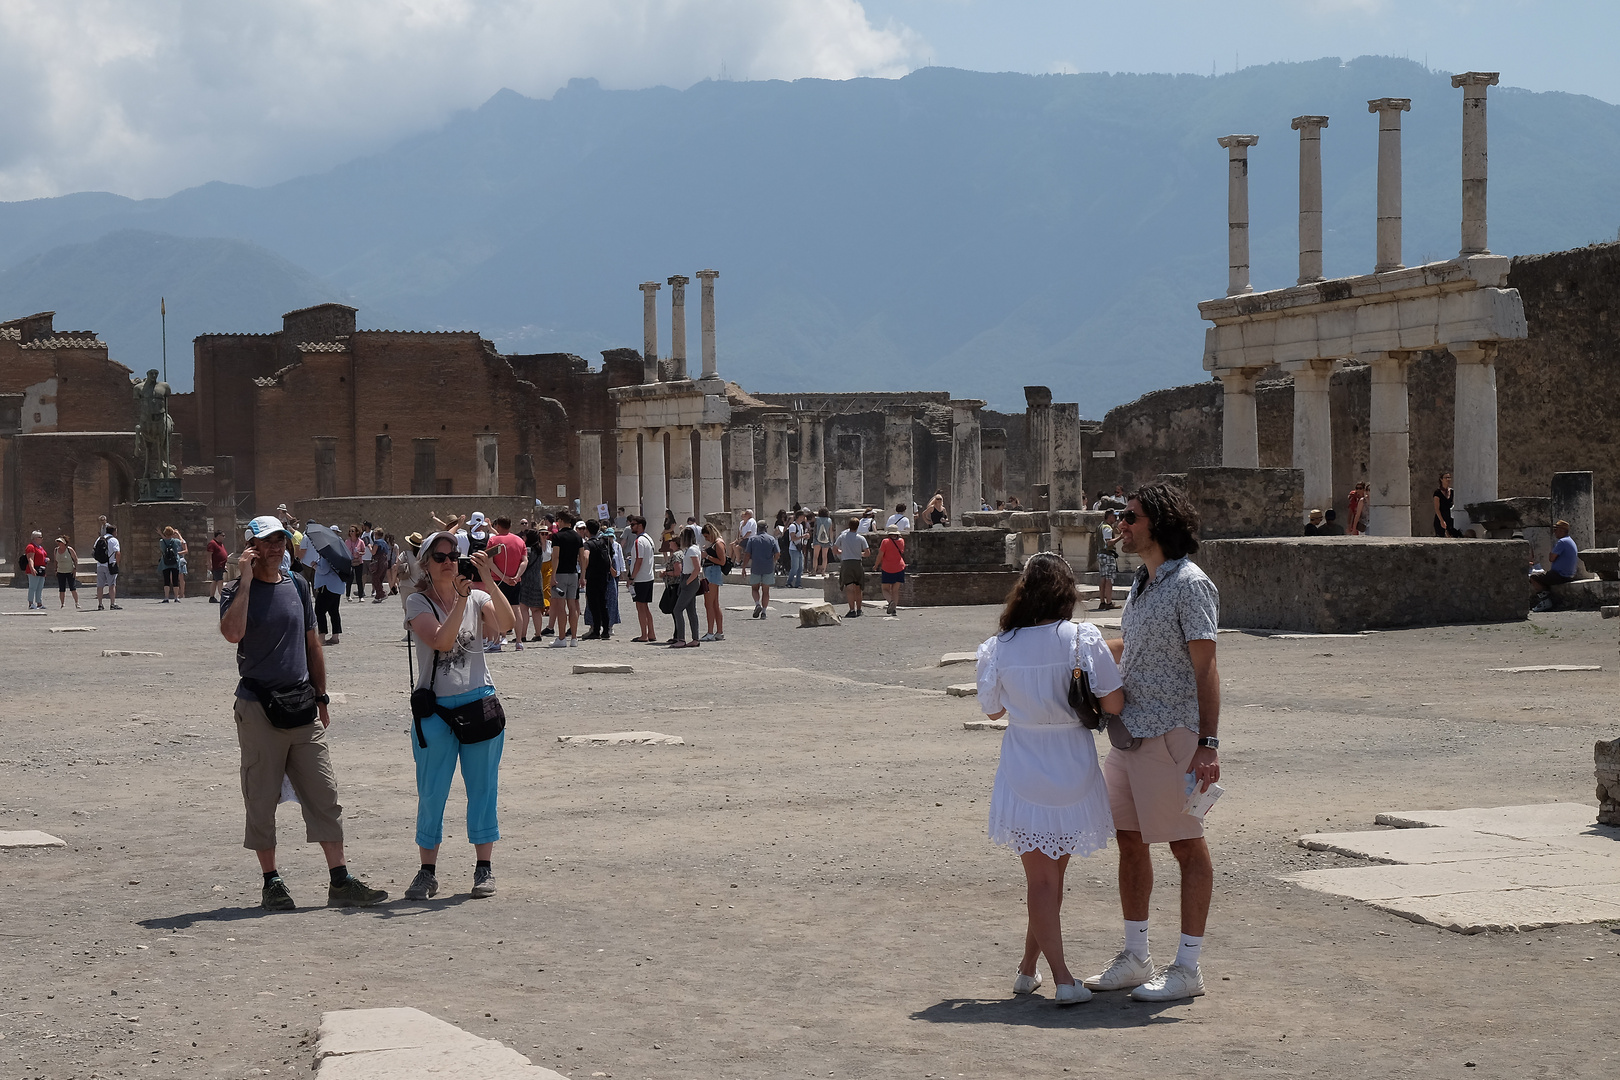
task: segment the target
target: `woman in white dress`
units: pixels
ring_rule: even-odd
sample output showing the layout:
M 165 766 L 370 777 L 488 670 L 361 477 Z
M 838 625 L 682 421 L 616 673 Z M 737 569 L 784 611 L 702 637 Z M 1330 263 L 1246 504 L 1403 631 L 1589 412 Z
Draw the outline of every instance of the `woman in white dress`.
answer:
M 1079 600 L 1074 575 L 1062 557 L 1044 552 L 1032 557 L 1015 585 L 1000 618 L 1000 633 L 984 642 L 977 651 L 978 701 L 990 719 L 1008 718 L 990 804 L 989 835 L 991 842 L 1018 850 L 1026 873 L 1028 920 L 1025 948 L 1012 989 L 1019 994 L 1031 993 L 1042 983 L 1036 960 L 1044 952 L 1054 981 L 1056 1004 L 1070 1005 L 1089 1000 L 1092 994 L 1074 978 L 1064 960 L 1060 916 L 1065 871 L 1071 855 L 1087 856 L 1105 848 L 1114 828 L 1092 732 L 1082 726 L 1067 697 L 1074 668 L 1084 669 L 1105 713 L 1119 713 L 1124 701 L 1121 676 L 1100 632 L 1090 624 L 1069 621 Z

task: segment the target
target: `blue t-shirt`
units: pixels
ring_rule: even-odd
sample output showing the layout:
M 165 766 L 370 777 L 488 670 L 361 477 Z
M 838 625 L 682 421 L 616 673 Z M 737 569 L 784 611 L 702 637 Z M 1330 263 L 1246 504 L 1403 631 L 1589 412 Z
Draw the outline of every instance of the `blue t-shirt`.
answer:
M 180 540 L 173 538 L 163 538 L 160 543 L 162 569 L 178 569 L 182 544 Z
M 1550 569 L 1554 573 L 1567 578 L 1572 578 L 1576 571 L 1578 556 L 1577 546 L 1571 537 L 1566 536 L 1555 541 L 1552 548 L 1552 557 Z
M 753 572 L 761 574 L 770 573 L 780 550 L 777 540 L 767 531 L 762 530 L 749 538 L 745 545 Z
M 284 572 L 281 582 L 270 583 L 251 578 L 240 579 L 225 586 L 221 593 L 220 614 L 222 619 L 238 596 L 240 586 L 245 581 L 251 585 L 246 631 L 237 648 L 236 655 L 241 679 L 235 696 L 248 700 L 258 700 L 244 681 L 251 679 L 273 689 L 290 687 L 308 679 L 306 633 L 316 627 L 313 603 L 307 585 Z

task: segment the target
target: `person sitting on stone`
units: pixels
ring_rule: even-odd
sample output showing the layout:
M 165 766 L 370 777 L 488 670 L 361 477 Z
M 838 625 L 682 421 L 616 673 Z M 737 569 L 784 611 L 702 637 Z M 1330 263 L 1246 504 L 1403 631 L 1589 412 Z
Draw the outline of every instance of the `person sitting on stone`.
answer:
M 1577 571 L 1578 549 L 1570 534 L 1570 527 L 1568 521 L 1560 520 L 1553 525 L 1554 540 L 1549 568 L 1530 571 L 1529 578 L 1532 588 L 1543 594 L 1532 611 L 1543 612 L 1553 608 L 1553 596 L 1549 589 L 1552 585 L 1566 583 L 1573 580 Z
M 1324 519 L 1323 510 L 1314 508 L 1309 511 L 1308 520 L 1303 530 L 1303 535 L 1308 536 L 1320 535 Z
M 1318 531 L 1317 535 L 1327 536 L 1331 535 L 1336 536 L 1346 535 L 1346 529 L 1336 521 L 1336 510 L 1330 508 L 1324 511 L 1324 519 Z

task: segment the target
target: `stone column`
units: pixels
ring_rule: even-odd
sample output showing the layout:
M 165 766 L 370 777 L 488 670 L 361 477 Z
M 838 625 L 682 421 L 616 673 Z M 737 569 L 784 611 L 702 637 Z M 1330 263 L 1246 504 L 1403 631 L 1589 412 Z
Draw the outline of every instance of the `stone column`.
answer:
M 1551 521 L 1566 520 L 1570 527 L 1570 536 L 1575 542 L 1578 550 L 1586 550 L 1595 546 L 1594 531 L 1593 472 L 1587 471 L 1554 473 L 1551 485 Z
M 1333 507 L 1330 383 L 1333 366 L 1333 360 L 1315 359 L 1284 363 L 1282 367 L 1294 376 L 1293 468 L 1303 471 L 1303 495 L 1305 507 L 1325 509 Z
M 1086 507 L 1083 482 L 1079 409 L 1077 403 L 1057 403 L 1050 408 L 1053 437 L 1052 465 L 1049 504 L 1049 510 L 1078 510 Z
M 1361 358 L 1370 365 L 1369 438 L 1369 483 L 1371 488 L 1369 530 L 1373 536 L 1410 536 L 1412 527 L 1411 509 L 1409 415 L 1407 378 L 1411 353 L 1364 353 Z
M 663 429 L 645 430 L 642 443 L 641 502 L 643 516 L 647 519 L 649 532 L 656 532 L 661 535 L 665 513 L 669 506 L 666 484 L 666 460 Z
M 375 464 L 374 493 L 380 496 L 393 496 L 392 442 L 389 434 L 377 434 L 375 438 Z
M 728 434 L 729 446 L 728 496 L 730 510 L 736 520 L 740 520 L 741 510 L 754 510 L 756 488 L 754 444 L 755 431 L 751 426 L 739 425 L 731 427 Z
M 824 420 L 818 416 L 807 416 L 800 419 L 800 448 L 798 474 L 798 501 L 813 512 L 827 503 L 826 483 L 825 438 Z
M 533 454 L 515 454 L 514 461 L 515 495 L 532 500 L 536 497 L 537 491 Z
M 1226 295 L 1251 293 L 1249 259 L 1249 214 L 1247 172 L 1247 150 L 1258 143 L 1258 136 L 1234 134 L 1219 138 L 1218 143 L 1229 151 L 1229 282 Z
M 1223 467 L 1258 468 L 1258 432 L 1255 387 L 1260 368 L 1237 368 L 1224 370 L 1218 373 L 1223 385 Z
M 1032 488 L 1051 484 L 1051 455 L 1052 441 L 1050 411 L 1052 396 L 1049 388 L 1042 386 L 1024 386 L 1024 393 L 1026 400 L 1026 441 L 1029 458 L 1029 466 L 1026 482 Z M 1033 489 L 1030 494 L 1030 506 L 1034 504 Z
M 499 494 L 498 435 L 493 433 L 484 433 L 475 435 L 475 494 L 494 496 Z
M 670 428 L 669 467 L 669 503 L 676 516 L 679 525 L 684 526 L 688 515 L 695 516 L 694 467 L 691 439 L 692 428 L 684 426 Z
M 413 438 L 413 476 L 411 488 L 411 495 L 437 495 L 436 454 L 436 444 L 438 439 L 431 438 Z
M 1469 72 L 1452 76 L 1452 87 L 1464 89 L 1462 136 L 1462 216 L 1460 257 L 1487 253 L 1487 177 L 1488 171 L 1486 105 L 1486 87 L 1498 84 L 1500 74 L 1493 72 Z
M 714 282 L 718 275 L 718 270 L 705 269 L 696 272 L 701 284 L 700 309 L 701 356 L 702 369 L 700 374 L 703 379 L 717 378 L 717 365 L 715 339 Z
M 685 297 L 685 287 L 691 279 L 681 275 L 675 275 L 666 280 L 672 289 L 672 334 L 671 355 L 674 379 L 687 379 L 686 331 L 684 301 Z
M 709 515 L 725 512 L 725 490 L 726 484 L 721 440 L 724 433 L 724 426 L 717 424 L 705 424 L 699 428 L 699 474 L 698 507 L 700 519 Z
M 1498 499 L 1498 417 L 1494 343 L 1452 343 L 1449 348 L 1457 362 L 1454 402 L 1455 415 L 1453 473 L 1455 495 L 1454 520 L 1461 532 L 1472 522 L 1464 509 L 1468 504 Z
M 884 434 L 883 453 L 884 469 L 883 508 L 885 515 L 894 513 L 894 507 L 903 503 L 907 508 L 907 517 L 914 517 L 914 450 L 913 429 L 914 409 L 907 406 L 891 406 L 884 409 Z
M 760 492 L 760 505 L 755 508 L 757 517 L 771 521 L 778 510 L 790 508 L 791 502 L 790 494 L 789 447 L 788 428 L 792 418 L 785 412 L 765 413 L 761 419 L 765 437 L 764 481 Z
M 658 370 L 658 361 L 656 295 L 661 286 L 657 281 L 643 282 L 639 287 L 644 295 L 644 347 L 643 351 L 644 383 L 654 383 L 659 381 Z
M 985 402 L 975 400 L 951 401 L 952 414 L 953 446 L 952 498 L 956 508 L 952 514 L 953 523 L 962 524 L 961 514 L 978 511 L 982 505 L 983 493 L 980 439 L 980 410 Z
M 324 499 L 336 497 L 337 477 L 336 448 L 337 438 L 328 436 L 314 436 L 315 483 L 316 498 Z
M 1007 433 L 1004 428 L 981 428 L 981 456 L 986 498 L 993 507 L 1006 499 L 1005 460 Z
M 1401 153 L 1401 112 L 1410 111 L 1410 98 L 1381 98 L 1368 101 L 1369 112 L 1379 115 L 1377 190 L 1377 229 L 1375 274 L 1402 269 L 1402 176 Z M 1407 535 L 1409 530 L 1403 530 L 1402 535 Z
M 579 432 L 579 495 L 581 516 L 588 518 L 596 516 L 596 507 L 602 502 L 602 432 L 597 430 Z
M 626 507 L 628 513 L 642 514 L 638 433 L 637 429 L 619 429 L 616 435 L 617 502 Z
M 945 493 L 947 511 L 953 521 L 957 521 L 958 510 L 955 503 L 953 479 L 954 475 L 954 454 L 955 444 L 954 431 L 931 431 L 930 436 L 933 446 L 936 490 Z M 919 499 L 925 506 L 935 492 L 928 492 L 927 496 Z M 966 509 L 970 511 L 978 510 L 978 503 Z M 922 526 L 914 521 L 918 528 Z
M 834 444 L 834 511 L 864 506 L 864 475 L 861 438 L 859 434 L 840 433 L 836 436 Z
M 214 499 L 213 514 L 216 520 L 216 527 L 229 533 L 236 523 L 236 491 L 234 479 L 234 456 L 216 456 L 213 476 L 214 484 Z
M 1298 284 L 1306 284 L 1323 280 L 1323 254 L 1321 143 L 1321 129 L 1328 126 L 1328 116 L 1302 115 L 1291 120 L 1291 127 L 1300 133 L 1299 190 L 1299 271 Z

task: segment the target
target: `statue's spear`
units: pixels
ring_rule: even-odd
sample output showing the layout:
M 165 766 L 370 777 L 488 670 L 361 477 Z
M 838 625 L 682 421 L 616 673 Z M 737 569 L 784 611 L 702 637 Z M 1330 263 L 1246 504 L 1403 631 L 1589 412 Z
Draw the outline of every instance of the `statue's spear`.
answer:
M 162 332 L 162 356 L 163 378 L 167 383 L 166 356 L 166 299 L 160 296 L 160 317 Z

